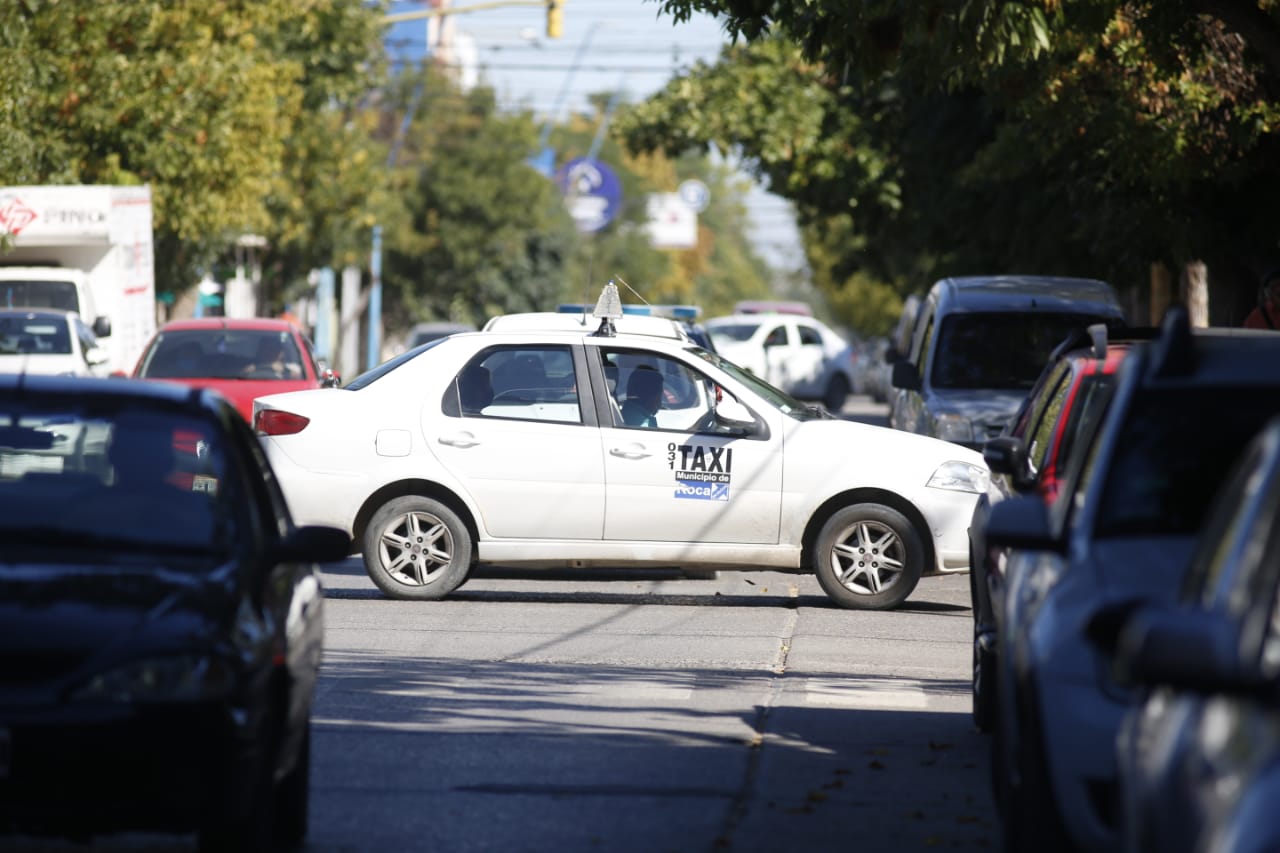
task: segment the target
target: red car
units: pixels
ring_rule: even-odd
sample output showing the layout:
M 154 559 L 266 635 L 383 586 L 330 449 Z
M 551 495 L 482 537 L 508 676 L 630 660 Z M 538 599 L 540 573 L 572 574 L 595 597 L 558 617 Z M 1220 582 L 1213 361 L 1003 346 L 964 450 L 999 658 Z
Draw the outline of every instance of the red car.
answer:
M 133 378 L 171 381 L 195 387 L 214 389 L 227 398 L 248 422 L 252 421 L 252 401 L 257 397 L 287 391 L 337 386 L 341 381 L 335 372 L 318 367 L 311 343 L 297 327 L 286 320 L 259 318 L 251 319 L 203 318 L 173 321 L 160 328 L 148 343 L 132 374 Z
M 1106 326 L 1091 327 L 1093 333 L 1066 340 L 1052 355 L 1044 371 L 1003 434 L 986 442 L 982 452 L 992 472 L 990 490 L 978 499 L 969 532 L 971 556 L 970 587 L 974 624 L 972 693 L 974 722 L 979 731 L 990 732 L 995 721 L 995 652 L 999 627 L 993 601 L 1002 599 L 1004 586 L 1001 553 L 992 553 L 985 543 L 985 528 L 992 504 L 1016 494 L 1035 494 L 1052 504 L 1060 489 L 1061 466 L 1087 422 L 1104 416 L 1118 368 L 1136 340 L 1153 337 L 1155 329 L 1127 329 L 1117 333 L 1121 339 L 1108 339 Z

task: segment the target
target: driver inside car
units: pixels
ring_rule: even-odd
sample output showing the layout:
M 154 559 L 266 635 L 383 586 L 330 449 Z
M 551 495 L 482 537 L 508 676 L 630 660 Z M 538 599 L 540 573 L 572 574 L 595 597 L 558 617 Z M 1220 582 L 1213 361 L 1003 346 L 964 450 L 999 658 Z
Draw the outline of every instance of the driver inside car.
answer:
M 648 365 L 640 365 L 632 372 L 627 383 L 627 398 L 621 407 L 622 419 L 626 425 L 647 428 L 658 428 L 656 414 L 661 405 L 663 390 L 663 377 L 658 371 Z

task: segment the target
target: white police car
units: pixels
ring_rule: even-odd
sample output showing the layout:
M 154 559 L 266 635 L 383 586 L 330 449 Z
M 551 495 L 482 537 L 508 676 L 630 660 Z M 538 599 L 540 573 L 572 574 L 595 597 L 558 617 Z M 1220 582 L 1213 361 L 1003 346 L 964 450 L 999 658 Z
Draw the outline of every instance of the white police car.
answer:
M 596 308 L 598 328 L 561 331 L 495 329 L 450 337 L 385 362 L 339 389 L 276 394 L 255 400 L 254 424 L 299 524 L 326 523 L 351 531 L 373 582 L 390 598 L 437 599 L 458 587 L 476 563 L 531 567 L 668 567 L 686 570 L 746 569 L 814 572 L 827 594 L 842 607 L 888 609 L 905 601 L 922 575 L 968 570 L 967 528 L 977 495 L 986 487 L 987 471 L 980 454 L 940 440 L 837 419 L 793 399 L 730 362 L 683 339 L 617 332 L 612 324 L 623 315 L 615 287 L 608 286 Z M 661 393 L 651 400 L 646 426 L 631 426 L 622 414 L 640 402 L 626 394 L 661 377 Z

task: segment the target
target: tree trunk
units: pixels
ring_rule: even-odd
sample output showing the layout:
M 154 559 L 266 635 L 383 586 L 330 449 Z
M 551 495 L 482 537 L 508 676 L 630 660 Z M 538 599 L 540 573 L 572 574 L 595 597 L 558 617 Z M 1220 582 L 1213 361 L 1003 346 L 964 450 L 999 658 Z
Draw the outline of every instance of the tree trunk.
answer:
M 1209 300 L 1207 266 L 1201 261 L 1191 261 L 1184 266 L 1181 278 L 1182 299 L 1188 309 L 1192 327 L 1207 327 L 1209 323 Z
M 1151 264 L 1150 271 L 1150 286 L 1149 321 L 1152 326 L 1158 326 L 1171 300 L 1171 273 L 1167 265 L 1159 261 Z

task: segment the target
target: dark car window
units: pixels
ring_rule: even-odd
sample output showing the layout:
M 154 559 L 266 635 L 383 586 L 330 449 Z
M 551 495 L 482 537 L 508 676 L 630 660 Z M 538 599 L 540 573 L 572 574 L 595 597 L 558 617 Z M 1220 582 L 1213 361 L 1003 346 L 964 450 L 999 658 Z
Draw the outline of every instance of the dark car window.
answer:
M 28 313 L 24 314 L 7 314 L 0 316 L 0 354 L 27 353 L 56 354 L 68 354 L 72 352 L 70 333 L 65 315 Z
M 1112 397 L 1116 384 L 1115 374 L 1091 374 L 1082 378 L 1061 433 L 1060 446 L 1056 449 L 1055 458 L 1062 460 L 1068 458 L 1072 452 L 1078 436 L 1091 434 L 1094 430 L 1095 425 L 1104 415 Z
M 1056 366 L 1044 386 L 1041 393 L 1037 395 L 1030 409 L 1027 425 L 1028 432 L 1023 435 L 1033 473 L 1039 471 L 1043 465 L 1050 446 L 1052 434 L 1071 386 L 1071 376 L 1070 363 L 1065 361 Z
M 1244 526 L 1252 518 L 1255 524 L 1260 521 L 1270 529 L 1275 517 L 1251 515 L 1247 502 L 1240 500 L 1225 501 L 1219 500 L 1214 503 L 1216 509 L 1209 514 L 1198 542 L 1197 552 L 1183 581 L 1181 596 L 1187 600 L 1196 600 L 1206 605 L 1211 604 L 1223 573 L 1230 570 L 1227 561 L 1234 551 L 1234 545 L 1244 533 Z M 1238 497 L 1244 494 L 1261 461 L 1262 451 L 1253 447 L 1249 456 L 1241 459 L 1230 480 L 1223 485 L 1221 495 Z
M 1105 480 L 1095 533 L 1097 537 L 1147 535 L 1186 535 L 1198 531 L 1209 505 L 1242 449 L 1277 410 L 1273 389 L 1203 387 L 1199 388 L 1150 389 L 1137 393 L 1117 436 L 1116 447 Z
M 213 422 L 169 411 L 132 408 L 49 406 L 28 400 L 20 405 L 0 403 L 0 537 L 8 546 L 65 549 L 107 547 L 111 550 L 162 551 L 219 561 L 234 547 L 244 494 L 229 468 L 223 434 Z
M 140 364 L 138 376 L 143 378 L 286 379 L 299 379 L 303 377 L 302 356 L 292 335 L 286 331 L 246 329 L 179 329 L 159 333 Z
M 742 342 L 750 340 L 760 326 L 759 322 L 745 322 L 730 322 L 718 323 L 708 326 L 707 331 L 714 338 L 720 339 L 731 342 Z
M 1035 383 L 1055 347 L 1072 331 L 1106 319 L 1089 315 L 1049 313 L 992 312 L 952 314 L 943 320 L 929 371 L 931 384 L 936 388 L 1029 390 Z

